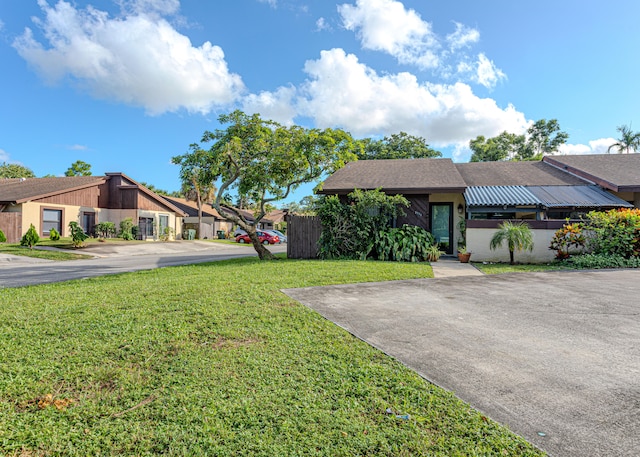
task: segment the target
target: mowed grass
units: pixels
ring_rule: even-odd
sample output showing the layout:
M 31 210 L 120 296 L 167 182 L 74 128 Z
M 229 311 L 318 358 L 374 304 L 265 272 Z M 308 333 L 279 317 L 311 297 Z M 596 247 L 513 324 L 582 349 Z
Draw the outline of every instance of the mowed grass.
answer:
M 429 265 L 373 262 L 274 261 L 265 263 L 248 258 L 215 263 L 162 269 L 40 286 L 0 290 L 0 455 L 17 456 L 157 455 L 180 456 L 523 456 L 544 455 L 523 440 L 472 409 L 451 394 L 427 382 L 413 372 L 278 291 L 283 288 L 432 276 Z
M 10 244 L 0 243 L 0 254 L 6 254 L 30 257 L 57 261 L 76 260 L 93 258 L 89 256 L 74 252 L 70 252 L 46 250 L 41 250 L 36 247 L 32 249 L 16 244 Z

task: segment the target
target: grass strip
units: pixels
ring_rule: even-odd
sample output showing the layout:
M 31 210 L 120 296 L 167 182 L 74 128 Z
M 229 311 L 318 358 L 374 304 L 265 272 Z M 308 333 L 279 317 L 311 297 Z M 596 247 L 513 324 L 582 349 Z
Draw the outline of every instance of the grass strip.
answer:
M 229 261 L 153 270 L 38 286 L 0 290 L 0 454 L 11 456 L 162 455 L 173 456 L 533 456 L 544 455 L 522 439 L 480 414 L 448 392 L 432 385 L 407 368 L 279 292 L 283 288 L 427 277 L 432 275 L 429 265 L 382 262 L 278 260 L 270 263 L 246 258 Z

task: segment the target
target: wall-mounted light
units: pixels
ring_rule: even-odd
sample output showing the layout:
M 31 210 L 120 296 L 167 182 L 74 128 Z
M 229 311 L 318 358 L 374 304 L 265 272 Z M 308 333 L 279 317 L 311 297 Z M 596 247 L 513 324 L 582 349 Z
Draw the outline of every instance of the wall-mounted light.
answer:
M 457 211 L 459 215 L 462 215 L 464 209 L 462 204 L 459 204 L 457 207 Z

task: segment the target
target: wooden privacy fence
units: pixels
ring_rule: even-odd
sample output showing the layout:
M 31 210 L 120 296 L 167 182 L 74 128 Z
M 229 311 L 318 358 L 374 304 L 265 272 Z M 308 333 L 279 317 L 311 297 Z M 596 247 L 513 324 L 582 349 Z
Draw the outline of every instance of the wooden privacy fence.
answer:
M 318 216 L 305 216 L 287 215 L 287 254 L 288 258 L 301 259 L 314 259 L 318 257 L 318 243 L 322 230 L 322 225 Z
M 19 242 L 22 236 L 22 232 L 21 221 L 22 213 L 14 212 L 0 212 L 0 230 L 2 230 L 6 237 L 8 243 L 15 243 Z

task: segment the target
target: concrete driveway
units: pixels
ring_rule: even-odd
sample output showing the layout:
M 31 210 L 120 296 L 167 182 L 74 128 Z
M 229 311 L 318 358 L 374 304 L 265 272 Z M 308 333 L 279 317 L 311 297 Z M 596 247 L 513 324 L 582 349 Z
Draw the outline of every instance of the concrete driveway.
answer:
M 408 366 L 430 381 L 451 391 L 480 411 L 511 429 L 553 456 L 640 456 L 640 271 L 560 272 L 418 280 L 286 290 L 285 293 Z
M 94 256 L 93 260 L 55 261 L 36 259 L 20 256 L 0 255 L 0 287 L 16 287 L 49 283 L 150 269 L 223 260 L 240 257 L 257 255 L 255 249 L 250 245 L 217 243 L 204 241 L 177 241 L 173 242 L 123 243 L 118 244 L 106 243 L 94 243 L 76 252 Z M 273 245 L 268 248 L 273 253 L 286 252 L 286 245 Z

